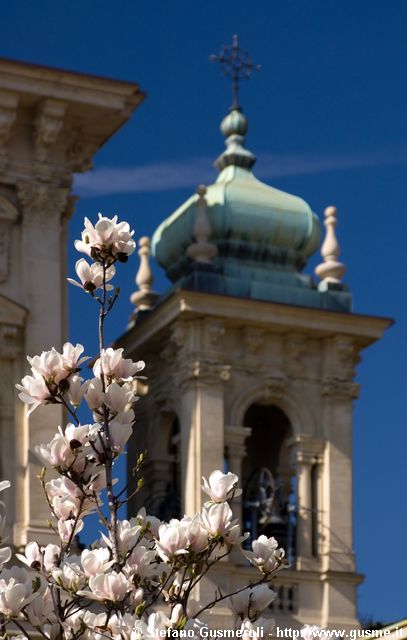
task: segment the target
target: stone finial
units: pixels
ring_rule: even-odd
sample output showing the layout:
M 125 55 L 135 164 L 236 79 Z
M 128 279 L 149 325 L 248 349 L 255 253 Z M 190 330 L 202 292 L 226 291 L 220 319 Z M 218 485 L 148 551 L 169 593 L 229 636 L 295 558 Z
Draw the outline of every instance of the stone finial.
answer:
M 153 275 L 149 261 L 151 250 L 151 245 L 149 237 L 142 237 L 139 241 L 139 245 L 138 254 L 140 258 L 140 265 L 135 280 L 139 290 L 133 293 L 130 298 L 131 302 L 136 306 L 138 311 L 143 311 L 151 309 L 154 305 L 158 297 L 158 294 L 152 290 L 153 279 Z
M 337 221 L 337 210 L 335 206 L 330 206 L 325 209 L 324 214 L 325 218 L 324 223 L 326 230 L 326 235 L 321 248 L 321 254 L 324 261 L 316 267 L 315 272 L 322 282 L 339 284 L 345 272 L 345 265 L 338 261 L 340 253 L 340 249 L 335 232 L 335 228 Z
M 196 242 L 190 244 L 187 249 L 187 256 L 192 260 L 199 263 L 209 263 L 217 256 L 218 252 L 217 246 L 209 242 L 210 234 L 211 236 L 211 229 L 206 210 L 206 202 L 205 195 L 207 191 L 206 187 L 204 185 L 200 185 L 197 189 L 198 196 L 197 207 L 197 213 L 193 229 L 193 235 L 196 240 Z

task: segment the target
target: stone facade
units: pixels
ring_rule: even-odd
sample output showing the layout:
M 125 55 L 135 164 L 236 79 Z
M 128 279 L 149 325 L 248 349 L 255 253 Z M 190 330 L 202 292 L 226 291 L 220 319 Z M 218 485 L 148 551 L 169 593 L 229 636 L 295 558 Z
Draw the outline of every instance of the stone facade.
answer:
M 66 421 L 61 408 L 55 406 L 37 410 L 28 419 L 24 406 L 17 397 L 14 385 L 27 372 L 26 354 L 34 355 L 53 346 L 59 349 L 67 338 L 66 277 L 67 223 L 74 210 L 76 198 L 71 192 L 73 173 L 86 171 L 91 168 L 93 155 L 129 117 L 144 97 L 137 85 L 0 59 L 0 441 L 0 477 L 12 479 L 12 489 L 5 493 L 8 533 L 17 547 L 32 539 L 43 542 L 50 536 L 47 525 L 48 511 L 37 476 L 40 468 L 33 451 L 36 444 L 49 440 L 58 425 Z
M 352 405 L 360 388 L 354 381 L 355 369 L 361 351 L 378 339 L 389 324 L 386 319 L 182 290 L 169 294 L 153 311 L 144 315 L 120 342 L 129 356 L 145 359 L 147 365 L 148 389 L 141 383 L 134 438 L 130 441 L 129 470 L 139 451 L 148 450 L 148 458 L 144 469 L 145 489 L 133 499 L 130 511 L 134 513 L 143 502 L 156 511 L 164 505 L 175 507 L 170 495 L 180 491 L 179 513 L 191 515 L 202 506 L 201 477 L 225 466 L 244 479 L 254 457 L 281 475 L 283 490 L 293 482 L 295 489 L 295 554 L 290 568 L 279 573 L 276 583 L 279 596 L 271 609 L 280 626 L 298 626 L 305 623 L 345 627 L 357 627 L 356 589 L 362 578 L 356 574 L 352 538 Z M 240 557 L 219 566 L 216 579 L 225 592 L 252 579 L 253 571 Z M 270 410 L 270 442 L 250 444 L 256 428 L 255 412 L 266 414 Z M 278 424 L 273 416 L 285 416 L 285 434 L 281 446 L 276 444 Z M 217 621 L 223 625 L 227 612 L 219 607 Z M 201 596 L 204 600 L 212 585 L 202 584 Z M 235 515 L 242 519 L 241 501 L 235 505 Z

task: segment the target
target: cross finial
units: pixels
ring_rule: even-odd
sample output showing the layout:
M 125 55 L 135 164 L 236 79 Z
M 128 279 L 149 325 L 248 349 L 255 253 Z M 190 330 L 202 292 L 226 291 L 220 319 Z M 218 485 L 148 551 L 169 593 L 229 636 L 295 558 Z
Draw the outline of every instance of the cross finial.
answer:
M 238 37 L 235 33 L 232 39 L 232 45 L 223 45 L 218 55 L 214 54 L 210 55 L 210 61 L 219 62 L 224 75 L 232 79 L 233 87 L 233 98 L 232 107 L 239 107 L 238 98 L 239 84 L 240 80 L 249 78 L 253 70 L 261 70 L 261 65 L 253 63 L 248 51 L 240 47 L 239 48 Z

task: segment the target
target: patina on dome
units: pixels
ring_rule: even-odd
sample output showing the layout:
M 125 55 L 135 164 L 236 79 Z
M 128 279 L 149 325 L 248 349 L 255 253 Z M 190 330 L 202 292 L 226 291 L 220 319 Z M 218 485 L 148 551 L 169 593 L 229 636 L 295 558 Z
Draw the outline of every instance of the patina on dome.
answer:
M 304 276 L 299 275 L 308 258 L 318 248 L 320 237 L 320 221 L 304 200 L 264 184 L 253 175 L 252 168 L 256 160 L 255 156 L 244 147 L 244 137 L 248 128 L 247 120 L 239 107 L 233 107 L 221 123 L 221 129 L 226 138 L 226 149 L 215 162 L 220 173 L 215 183 L 208 186 L 206 195 L 207 215 L 212 229 L 211 240 L 218 248 L 218 257 L 214 266 L 219 276 L 254 281 L 277 281 L 288 284 L 287 277 L 299 276 L 298 283 L 305 285 Z M 176 283 L 191 270 L 191 262 L 186 256 L 186 249 L 191 242 L 198 195 L 194 194 L 158 227 L 153 236 L 153 253 L 159 264 L 163 266 L 169 279 Z

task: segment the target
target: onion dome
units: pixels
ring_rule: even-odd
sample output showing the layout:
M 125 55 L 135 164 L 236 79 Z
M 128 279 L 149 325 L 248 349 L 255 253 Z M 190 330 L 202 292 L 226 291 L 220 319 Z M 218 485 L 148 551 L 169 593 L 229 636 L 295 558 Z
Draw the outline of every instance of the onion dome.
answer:
M 276 189 L 258 180 L 251 171 L 257 159 L 253 153 L 245 148 L 244 141 L 248 128 L 248 121 L 239 106 L 233 106 L 221 124 L 221 130 L 226 140 L 226 149 L 218 158 L 215 163 L 219 173 L 217 180 L 205 189 L 206 215 L 210 228 L 210 242 L 217 248 L 211 265 L 197 265 L 191 258 L 187 250 L 194 238 L 194 225 L 198 212 L 199 194 L 194 194 L 157 228 L 152 239 L 152 248 L 155 259 L 165 270 L 167 276 L 175 285 L 218 293 L 261 299 L 320 306 L 305 291 L 316 287 L 310 277 L 300 274 L 308 259 L 317 249 L 320 241 L 321 229 L 319 219 L 303 199 Z

